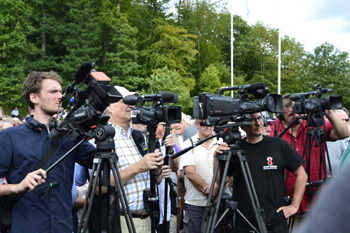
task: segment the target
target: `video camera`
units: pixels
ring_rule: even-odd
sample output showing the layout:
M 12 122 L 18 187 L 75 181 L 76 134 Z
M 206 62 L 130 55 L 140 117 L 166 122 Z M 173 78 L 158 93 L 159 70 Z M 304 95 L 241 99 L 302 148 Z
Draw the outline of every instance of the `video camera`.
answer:
M 321 96 L 329 92 L 331 92 L 331 89 L 327 88 L 322 88 L 320 84 L 315 84 L 314 87 L 315 91 L 311 92 L 303 93 L 292 94 L 290 95 L 290 99 L 295 102 L 293 108 L 293 113 L 302 114 L 318 113 L 323 112 L 327 109 L 341 109 L 343 104 L 342 103 L 342 97 L 338 95 L 330 95 L 324 98 L 321 98 Z M 315 95 L 317 98 L 308 99 L 311 95 Z
M 93 69 L 95 63 L 88 62 L 84 62 L 80 68 L 75 72 L 73 83 L 68 85 L 60 101 L 60 104 L 67 97 L 72 97 L 69 102 L 72 103 L 75 99 L 79 99 L 72 109 L 58 127 L 52 130 L 49 137 L 52 139 L 65 136 L 75 143 L 77 143 L 87 136 L 91 137 L 92 135 L 88 131 L 99 124 L 106 124 L 109 118 L 109 115 L 103 115 L 104 110 L 112 103 L 119 101 L 122 97 L 115 87 L 110 84 L 111 79 L 102 72 L 95 72 Z M 75 88 L 75 84 L 86 84 L 86 88 L 82 91 L 79 87 Z M 89 98 L 91 102 L 87 102 Z
M 137 97 L 134 95 L 130 95 L 123 98 L 123 102 L 128 105 L 132 105 L 141 104 L 133 108 L 133 112 L 137 119 L 138 123 L 147 125 L 152 124 L 157 124 L 160 122 L 165 122 L 170 124 L 177 123 L 181 122 L 181 106 L 164 106 L 165 103 L 178 103 L 178 95 L 168 91 L 164 92 L 160 92 L 157 94 L 148 95 Z M 153 102 L 152 108 L 145 107 L 145 102 Z
M 220 88 L 217 95 L 210 93 L 201 93 L 197 96 L 194 97 L 194 118 L 205 119 L 205 124 L 209 126 L 215 126 L 225 124 L 229 122 L 241 122 L 249 120 L 245 115 L 261 111 L 266 111 L 278 113 L 283 111 L 282 100 L 281 95 L 275 94 L 268 94 L 269 92 L 268 88 L 266 88 L 266 83 L 260 82 L 247 85 Z M 238 90 L 236 98 L 228 97 L 223 96 L 224 91 L 228 91 L 229 90 Z M 247 99 L 253 99 L 254 97 L 257 101 L 250 101 Z

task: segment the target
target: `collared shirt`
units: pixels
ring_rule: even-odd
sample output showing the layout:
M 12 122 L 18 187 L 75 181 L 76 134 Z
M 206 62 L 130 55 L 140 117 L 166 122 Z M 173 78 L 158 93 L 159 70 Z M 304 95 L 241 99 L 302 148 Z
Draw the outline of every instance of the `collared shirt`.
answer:
M 196 172 L 204 179 L 206 183 L 211 184 L 213 177 L 213 160 L 214 156 L 213 155 L 219 143 L 222 143 L 221 138 L 219 142 L 216 138 L 213 138 L 208 148 L 208 150 L 204 144 L 198 146 L 184 154 L 180 158 L 180 167 L 195 166 Z M 184 181 L 186 189 L 186 193 L 184 198 L 186 204 L 198 206 L 206 206 L 208 197 L 195 187 L 191 182 L 186 176 Z M 199 140 L 197 132 L 192 138 L 193 143 L 197 143 Z M 191 140 L 187 140 L 184 144 L 184 149 L 192 145 Z
M 115 152 L 119 158 L 118 162 L 118 166 L 120 171 L 134 164 L 139 161 L 142 157 L 132 137 L 132 131 L 133 129 L 129 126 L 126 134 L 124 129 L 116 125 L 112 124 L 115 129 L 116 133 L 114 138 L 115 142 Z M 124 186 L 129 205 L 130 211 L 134 213 L 144 213 L 145 209 L 143 199 L 143 190 L 150 186 L 150 178 L 147 172 L 143 172 L 138 174 L 127 182 Z
M 48 173 L 45 183 L 35 188 L 33 192 L 27 192 L 16 204 L 13 208 L 12 223 L 10 232 L 14 233 L 31 232 L 73 232 L 72 207 L 71 190 L 73 182 L 74 164 L 77 162 L 86 167 L 92 167 L 93 158 L 97 150 L 86 141 L 61 162 Z M 10 128 L 0 132 L 0 177 L 6 177 L 9 183 L 18 184 L 25 178 L 28 173 L 32 172 L 45 155 L 49 148 L 50 144 L 50 140 L 48 137 L 48 132 L 45 125 L 40 126 L 42 130 L 35 132 L 24 123 L 19 126 Z M 63 136 L 55 153 L 48 164 L 45 168 L 49 167 L 74 146 L 73 142 Z M 60 184 L 49 189 L 47 193 L 40 194 L 38 189 L 55 181 Z M 28 122 L 32 121 L 32 117 L 29 117 Z
M 308 158 L 303 155 L 305 143 L 307 136 L 307 130 L 312 127 L 308 127 L 304 119 L 300 125 L 299 125 L 296 137 L 291 134 L 289 130 L 284 134 L 281 138 L 287 141 L 297 152 L 305 161 L 303 165 L 304 169 L 306 170 L 309 177 L 309 181 L 317 181 L 325 177 L 324 167 L 322 165 L 321 172 L 321 178 L 319 177 L 320 165 L 320 146 L 316 147 L 313 143 L 310 158 L 310 169 L 306 168 L 306 164 L 308 163 Z M 292 174 L 286 170 L 286 195 L 292 198 L 293 196 L 296 177 Z M 310 199 L 310 197 L 308 194 L 309 189 L 307 186 L 298 212 L 300 212 L 300 208 L 303 211 L 308 211 Z M 272 124 L 270 135 L 273 137 L 275 129 L 277 131 L 277 135 L 282 132 L 285 128 L 281 121 L 279 119 L 275 119 L 275 124 Z M 327 131 L 326 140 L 329 141 L 330 139 L 330 134 L 332 130 L 332 125 L 327 121 L 325 121 L 326 125 L 326 133 Z M 306 154 L 308 154 L 308 150 L 306 150 Z M 323 154 L 323 160 L 325 157 Z M 323 129 L 323 126 L 320 128 Z

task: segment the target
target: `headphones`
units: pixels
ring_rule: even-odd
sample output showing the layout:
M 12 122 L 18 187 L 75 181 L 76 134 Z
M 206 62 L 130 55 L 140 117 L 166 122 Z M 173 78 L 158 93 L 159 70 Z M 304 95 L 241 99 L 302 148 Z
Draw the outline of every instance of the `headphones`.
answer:
M 33 118 L 31 122 L 25 122 L 26 125 L 31 128 L 34 132 L 38 132 L 42 130 L 41 125 L 41 123 L 34 119 Z M 49 125 L 49 129 L 50 131 L 58 126 L 58 122 L 57 122 L 56 118 L 52 118 L 50 121 Z

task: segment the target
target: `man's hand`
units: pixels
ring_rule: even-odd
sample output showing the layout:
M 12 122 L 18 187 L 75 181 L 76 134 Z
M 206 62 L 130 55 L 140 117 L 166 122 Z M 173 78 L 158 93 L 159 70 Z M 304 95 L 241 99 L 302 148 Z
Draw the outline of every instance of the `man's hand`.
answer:
M 163 158 L 159 149 L 156 149 L 154 153 L 150 153 L 145 155 L 139 162 L 139 167 L 138 165 L 139 173 L 146 172 L 153 169 L 161 169 L 161 167 L 163 164 L 164 163 Z
M 225 151 L 230 150 L 229 146 L 227 145 L 229 144 L 224 143 L 222 144 L 220 144 L 216 149 L 214 153 L 214 158 L 216 159 L 218 154 L 222 154 L 224 150 Z
M 169 151 L 172 151 L 175 145 L 175 141 L 172 135 L 170 133 L 163 142 L 164 146 L 169 147 Z
M 215 183 L 213 192 L 212 201 L 214 201 L 216 199 L 219 189 L 220 186 Z
M 283 211 L 285 218 L 288 218 L 293 215 L 297 212 L 298 208 L 291 204 L 292 205 L 286 206 L 284 206 L 280 207 L 277 211 L 277 213 L 281 211 Z
M 169 165 L 164 165 L 162 166 L 162 170 L 163 178 L 166 179 L 164 178 L 169 178 L 172 172 Z
M 38 169 L 38 170 L 32 172 L 27 174 L 27 175 L 20 183 L 15 186 L 15 193 L 18 193 L 26 191 L 28 189 L 29 192 L 33 191 L 37 186 L 45 182 L 45 179 L 47 176 L 46 172 L 42 169 Z M 39 175 L 41 174 L 42 176 Z

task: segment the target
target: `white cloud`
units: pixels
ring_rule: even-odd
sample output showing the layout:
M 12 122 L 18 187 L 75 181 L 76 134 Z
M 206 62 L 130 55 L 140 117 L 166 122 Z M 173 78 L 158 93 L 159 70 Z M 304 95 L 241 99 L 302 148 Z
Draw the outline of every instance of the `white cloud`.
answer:
M 332 44 L 341 51 L 346 51 L 350 52 L 350 15 L 348 11 L 350 8 L 350 1 L 346 0 L 291 0 L 287 1 L 283 0 L 248 0 L 250 8 L 250 14 L 246 17 L 245 0 L 233 0 L 232 12 L 239 15 L 251 25 L 259 21 L 274 28 L 281 28 L 281 35 L 287 35 L 291 37 L 295 37 L 297 41 L 304 45 L 307 51 L 311 51 L 318 46 L 327 41 Z M 281 10 L 279 19 L 279 9 Z

